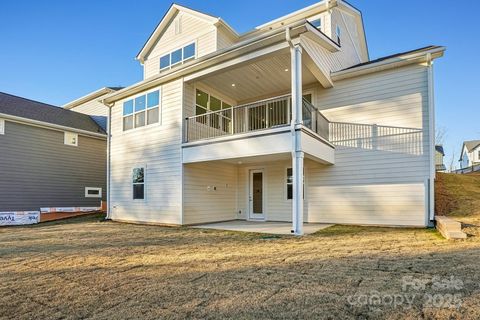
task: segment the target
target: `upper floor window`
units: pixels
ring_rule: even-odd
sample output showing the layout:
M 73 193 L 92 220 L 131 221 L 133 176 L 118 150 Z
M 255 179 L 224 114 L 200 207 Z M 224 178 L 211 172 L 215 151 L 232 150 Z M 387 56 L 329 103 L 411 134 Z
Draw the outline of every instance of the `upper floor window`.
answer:
M 309 22 L 318 29 L 321 29 L 321 18 L 316 19 Z
M 341 29 L 339 25 L 337 25 L 336 28 L 336 40 L 339 46 L 341 43 Z
M 160 94 L 159 90 L 157 90 L 147 94 L 139 96 L 134 99 L 128 100 L 123 103 L 123 131 L 141 127 L 159 122 Z
M 0 119 L 0 133 L 1 135 L 5 134 L 5 121 L 4 119 Z
M 190 44 L 182 48 L 175 50 L 161 57 L 160 58 L 160 72 L 171 68 L 177 65 L 182 64 L 187 61 L 195 57 L 196 47 L 195 42 Z

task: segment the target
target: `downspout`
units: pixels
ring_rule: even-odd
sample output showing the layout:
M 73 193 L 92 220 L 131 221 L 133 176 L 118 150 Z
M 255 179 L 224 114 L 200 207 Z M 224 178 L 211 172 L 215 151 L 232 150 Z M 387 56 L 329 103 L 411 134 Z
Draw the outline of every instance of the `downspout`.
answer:
M 433 62 L 431 53 L 428 53 L 426 57 L 427 61 L 428 83 L 428 97 L 429 105 L 428 103 L 429 113 L 429 122 L 430 126 L 429 131 L 430 156 L 429 189 L 429 222 L 431 225 L 435 218 L 435 207 L 434 209 L 435 201 L 434 184 L 436 172 L 435 171 L 435 138 L 434 134 L 435 130 L 435 120 L 434 97 L 433 74 Z
M 107 211 L 106 220 L 111 220 L 111 203 L 110 199 L 111 191 L 110 193 L 111 185 L 111 131 L 111 116 L 112 112 L 111 109 L 114 105 L 116 103 L 106 103 L 105 100 L 101 100 L 103 104 L 108 107 L 107 128 L 107 197 L 106 195 L 107 203 Z
M 291 83 L 292 89 L 291 108 L 290 108 L 292 116 L 290 128 L 292 139 L 292 161 L 293 183 L 292 216 L 292 228 L 291 232 L 296 235 L 303 235 L 303 165 L 303 152 L 300 152 L 301 148 L 300 143 L 301 145 L 300 137 L 297 133 L 296 129 L 302 119 L 301 107 L 302 101 L 301 68 L 298 64 L 301 57 L 301 48 L 296 47 L 291 40 L 290 27 L 286 27 L 286 40 L 290 46 L 291 56 Z

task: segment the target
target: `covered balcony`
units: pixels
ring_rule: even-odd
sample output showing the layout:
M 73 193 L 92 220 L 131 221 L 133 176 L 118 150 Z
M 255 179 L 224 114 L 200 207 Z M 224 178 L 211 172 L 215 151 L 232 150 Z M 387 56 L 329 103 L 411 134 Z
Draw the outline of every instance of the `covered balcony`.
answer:
M 191 163 L 221 160 L 231 160 L 243 161 L 247 158 L 257 157 L 277 159 L 282 158 L 291 158 L 294 135 L 300 136 L 299 151 L 305 152 L 305 157 L 323 164 L 334 164 L 334 147 L 329 141 L 329 122 L 315 105 L 315 90 L 324 89 L 316 76 L 312 61 L 306 53 L 300 53 L 300 59 L 304 57 L 305 64 L 293 67 L 289 47 L 284 47 L 276 51 L 254 59 L 207 73 L 203 72 L 186 79 L 185 87 L 186 103 L 184 110 L 183 163 Z M 296 77 L 301 80 L 299 100 L 300 115 L 297 109 L 295 99 L 292 95 L 292 74 L 291 69 L 302 70 Z

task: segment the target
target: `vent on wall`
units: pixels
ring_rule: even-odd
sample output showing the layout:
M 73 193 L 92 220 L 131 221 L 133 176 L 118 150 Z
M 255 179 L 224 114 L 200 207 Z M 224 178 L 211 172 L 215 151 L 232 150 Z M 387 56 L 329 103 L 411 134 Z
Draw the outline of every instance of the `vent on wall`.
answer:
M 181 34 L 182 30 L 181 19 L 183 18 L 179 15 L 175 20 L 175 34 L 177 35 Z

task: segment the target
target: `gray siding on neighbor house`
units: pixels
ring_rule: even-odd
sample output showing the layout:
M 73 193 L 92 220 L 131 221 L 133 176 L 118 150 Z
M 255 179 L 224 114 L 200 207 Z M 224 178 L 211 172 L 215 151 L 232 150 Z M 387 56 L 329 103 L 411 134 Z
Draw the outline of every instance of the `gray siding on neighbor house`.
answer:
M 9 211 L 38 210 L 42 207 L 81 207 L 100 206 L 100 198 L 85 198 L 85 187 L 101 187 L 104 200 L 106 193 L 106 140 L 79 135 L 77 147 L 64 145 L 64 132 L 12 122 L 5 120 L 5 134 L 0 136 L 0 211 Z

